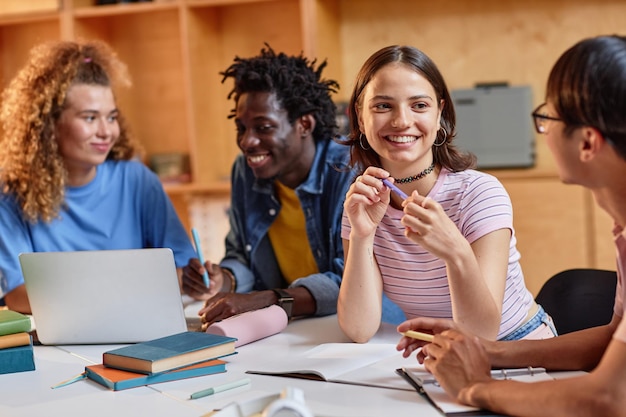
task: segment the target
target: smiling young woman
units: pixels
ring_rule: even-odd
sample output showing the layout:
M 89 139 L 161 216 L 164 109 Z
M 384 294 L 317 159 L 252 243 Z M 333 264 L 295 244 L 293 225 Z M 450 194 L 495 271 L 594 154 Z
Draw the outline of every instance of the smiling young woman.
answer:
M 338 301 L 338 317 L 341 328 L 352 340 L 365 342 L 377 331 L 381 318 L 381 299 L 386 295 L 401 308 L 409 319 L 422 316 L 449 318 L 487 339 L 547 338 L 556 335 L 550 317 L 534 301 L 525 284 L 513 229 L 511 201 L 502 184 L 493 176 L 474 170 L 475 156 L 459 151 L 455 145 L 455 110 L 444 79 L 434 63 L 421 50 L 408 46 L 389 46 L 376 52 L 365 62 L 357 76 L 349 107 L 351 131 L 347 144 L 351 151 L 351 164 L 361 174 L 349 189 L 344 206 L 342 229 L 346 264 Z M 391 181 L 402 193 L 392 193 L 382 180 Z

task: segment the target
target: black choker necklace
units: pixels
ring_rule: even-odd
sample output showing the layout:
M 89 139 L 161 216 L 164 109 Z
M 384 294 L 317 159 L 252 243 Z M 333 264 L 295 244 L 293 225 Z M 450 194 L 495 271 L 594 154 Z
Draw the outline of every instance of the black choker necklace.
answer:
M 424 177 L 432 172 L 435 166 L 435 165 L 434 161 L 430 166 L 419 173 L 413 176 L 407 177 L 405 178 L 395 179 L 395 183 L 400 184 L 404 184 L 412 182 L 420 179 Z

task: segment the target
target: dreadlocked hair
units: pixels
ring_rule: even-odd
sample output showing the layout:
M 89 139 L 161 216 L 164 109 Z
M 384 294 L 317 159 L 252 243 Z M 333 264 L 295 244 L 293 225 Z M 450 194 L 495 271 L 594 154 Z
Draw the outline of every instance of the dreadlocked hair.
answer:
M 49 222 L 57 218 L 64 202 L 67 175 L 63 158 L 59 153 L 55 127 L 64 107 L 67 91 L 72 85 L 83 84 L 111 87 L 114 92 L 117 86 L 130 86 L 130 79 L 126 67 L 106 44 L 100 41 L 76 42 L 46 42 L 35 47 L 30 51 L 29 60 L 1 94 L 0 119 L 4 132 L 0 140 L 0 185 L 5 197 L 15 198 L 24 220 L 33 223 L 40 221 Z M 124 118 L 120 115 L 118 119 L 120 135 L 106 159 L 128 160 L 141 154 L 141 149 L 130 133 Z
M 315 141 L 328 140 L 336 136 L 338 128 L 335 117 L 336 107 L 331 98 L 331 93 L 336 93 L 340 85 L 334 80 L 328 80 L 322 79 L 321 75 L 328 62 L 324 61 L 316 68 L 317 60 L 309 61 L 302 53 L 298 56 L 289 56 L 283 53 L 277 53 L 266 43 L 259 56 L 248 58 L 235 57 L 234 63 L 227 69 L 219 74 L 223 76 L 222 84 L 229 78 L 234 78 L 234 87 L 228 95 L 229 100 L 233 95 L 236 104 L 242 94 L 252 92 L 274 92 L 278 101 L 287 112 L 288 121 L 292 124 L 300 117 L 307 114 L 312 114 L 317 122 L 312 135 Z M 235 117 L 236 108 L 232 108 L 229 118 Z

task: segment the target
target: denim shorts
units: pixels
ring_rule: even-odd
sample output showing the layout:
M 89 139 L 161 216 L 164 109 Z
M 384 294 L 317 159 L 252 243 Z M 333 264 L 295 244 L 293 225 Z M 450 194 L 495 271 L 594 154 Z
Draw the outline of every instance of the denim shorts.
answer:
M 498 340 L 505 341 L 518 340 L 522 339 L 542 326 L 547 326 L 555 337 L 558 335 L 555 327 L 551 318 L 539 304 L 535 315 L 525 323 L 504 337 Z

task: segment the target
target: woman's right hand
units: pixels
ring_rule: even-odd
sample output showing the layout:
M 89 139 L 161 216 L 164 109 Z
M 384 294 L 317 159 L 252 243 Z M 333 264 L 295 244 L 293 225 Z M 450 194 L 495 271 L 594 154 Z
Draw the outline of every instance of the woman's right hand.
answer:
M 382 219 L 386 211 L 390 201 L 390 189 L 383 184 L 381 179 L 389 177 L 389 173 L 382 168 L 372 167 L 368 167 L 363 174 L 357 177 L 348 190 L 344 204 L 344 210 L 351 224 L 351 236 L 367 237 L 373 235 L 378 225 Z
M 222 288 L 224 280 L 224 274 L 219 264 L 214 264 L 206 260 L 204 267 L 197 258 L 192 258 L 186 266 L 182 270 L 182 289 L 184 293 L 197 300 L 206 300 L 217 294 Z M 205 286 L 203 276 L 205 269 L 208 273 L 210 282 L 209 287 Z

